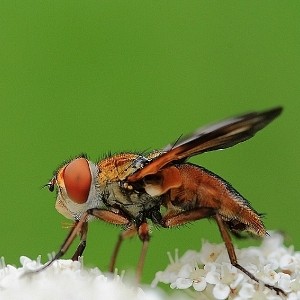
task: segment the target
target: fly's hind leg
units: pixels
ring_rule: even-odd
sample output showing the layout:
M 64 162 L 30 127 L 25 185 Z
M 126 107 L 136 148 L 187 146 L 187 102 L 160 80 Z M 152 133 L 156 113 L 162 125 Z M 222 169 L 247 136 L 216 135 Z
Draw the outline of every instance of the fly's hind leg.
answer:
M 248 276 L 253 280 L 259 283 L 260 282 L 253 274 L 248 271 L 238 263 L 234 247 L 232 243 L 231 238 L 225 223 L 219 213 L 214 209 L 210 208 L 206 208 L 198 208 L 187 211 L 180 212 L 178 213 L 168 214 L 161 219 L 160 225 L 164 227 L 171 227 L 181 225 L 186 223 L 204 218 L 213 217 L 216 221 L 223 240 L 225 244 L 231 264 L 235 267 L 242 271 L 242 272 Z M 286 295 L 284 291 L 277 287 L 267 284 L 263 284 L 268 288 L 275 291 L 277 294 Z
M 216 210 L 212 208 L 200 207 L 202 208 L 196 208 L 192 210 L 188 211 L 184 211 L 177 213 L 170 213 L 164 216 L 160 222 L 158 223 L 162 226 L 168 228 L 185 224 L 194 221 L 199 220 L 204 218 L 208 218 L 215 215 L 216 214 Z
M 217 213 L 214 217 L 216 221 L 227 250 L 231 264 L 235 267 L 242 271 L 242 272 L 248 276 L 253 280 L 259 283 L 260 281 L 251 273 L 243 267 L 238 263 L 236 255 L 233 244 L 232 243 L 230 235 L 226 226 L 221 216 Z M 284 291 L 281 289 L 272 285 L 271 285 L 264 283 L 265 286 L 272 290 L 274 290 L 279 296 L 279 294 L 286 295 Z

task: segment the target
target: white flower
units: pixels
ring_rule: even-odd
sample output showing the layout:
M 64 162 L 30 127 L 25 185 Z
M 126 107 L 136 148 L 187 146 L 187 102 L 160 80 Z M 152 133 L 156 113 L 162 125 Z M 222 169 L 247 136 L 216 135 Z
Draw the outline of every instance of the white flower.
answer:
M 154 287 L 160 282 L 166 283 L 167 284 L 173 282 L 177 279 L 178 275 L 179 272 L 182 266 L 184 265 L 180 259 L 179 261 L 178 253 L 178 249 L 175 249 L 175 254 L 174 259 L 169 251 L 167 254 L 170 262 L 170 263 L 166 269 L 164 270 L 166 271 L 160 271 L 156 273 L 155 278 L 150 286 Z
M 163 271 L 164 277 L 169 279 L 163 283 L 170 284 L 171 287 L 183 290 L 188 290 L 193 299 L 230 299 L 243 300 L 247 299 L 272 300 L 282 299 L 282 295 L 277 295 L 276 292 L 266 287 L 263 283 L 269 284 L 280 288 L 287 293 L 287 299 L 291 300 L 300 299 L 300 252 L 295 252 L 293 247 L 285 247 L 283 244 L 283 237 L 277 233 L 271 233 L 263 241 L 260 247 L 251 247 L 239 250 L 235 249 L 239 263 L 257 278 L 261 281 L 259 284 L 251 279 L 245 274 L 230 264 L 227 251 L 224 244 L 217 245 L 206 242 L 204 243 L 200 252 L 190 251 L 179 258 L 177 251 L 176 266 L 176 276 L 168 276 L 168 267 Z M 158 280 L 154 285 L 160 281 Z
M 211 262 L 215 262 L 224 250 L 225 248 L 226 247 L 222 244 L 213 244 L 206 242 L 204 243 L 203 243 L 201 252 L 200 253 L 200 258 L 202 263 L 206 264 Z M 226 262 L 228 259 L 227 257 Z
M 186 292 L 190 299 L 212 299 L 245 300 L 249 299 L 260 300 L 277 300 L 282 299 L 282 295 L 277 295 L 276 292 L 266 287 L 263 283 L 273 285 L 282 289 L 287 295 L 286 300 L 300 300 L 300 252 L 295 252 L 294 247 L 285 247 L 281 236 L 277 234 L 272 234 L 264 239 L 260 247 L 251 247 L 239 250 L 235 250 L 240 264 L 262 282 L 257 283 L 230 263 L 226 249 L 223 244 L 218 245 L 205 242 L 200 252 L 189 250 L 180 258 L 176 249 L 174 257 L 168 253 L 170 263 L 164 271 L 158 271 L 152 283 L 152 290 L 139 288 L 134 285 L 125 284 L 121 275 L 103 274 L 98 268 L 90 269 L 84 268 L 82 262 L 74 262 L 70 260 L 58 260 L 41 272 L 37 273 L 31 272 L 42 267 L 40 257 L 35 261 L 23 256 L 20 259 L 22 267 L 18 268 L 10 265 L 6 265 L 3 258 L 0 258 L 0 299 L 32 300 L 41 299 L 72 299 L 76 300 L 91 299 L 106 299 L 116 299 L 151 300 L 168 299 L 154 287 L 161 282 L 167 284 L 173 289 Z M 181 293 L 178 299 L 184 299 Z
M 125 285 L 119 275 L 112 275 L 110 276 L 103 274 L 98 268 L 90 269 L 83 268 L 82 263 L 69 260 L 57 260 L 50 266 L 41 272 L 35 273 L 28 273 L 41 267 L 40 258 L 35 261 L 23 256 L 20 259 L 22 267 L 18 268 L 9 265 L 5 266 L 4 259 L 0 259 L 0 300 L 40 300 L 65 299 L 82 300 L 86 299 L 93 300 L 100 299 L 124 300 L 122 299 L 147 300 L 153 300 L 166 299 L 158 290 L 148 290 L 139 288 L 134 285 Z
M 258 275 L 259 279 L 263 281 L 263 282 L 271 285 L 275 285 L 278 281 L 280 277 L 280 275 L 273 269 L 271 265 L 267 264 L 269 265 L 263 266 L 263 267 L 259 272 L 257 275 Z
M 279 265 L 282 270 L 290 270 L 295 271 L 295 268 L 298 266 L 299 269 L 299 263 L 298 258 L 294 256 L 291 254 L 285 254 L 280 258 Z

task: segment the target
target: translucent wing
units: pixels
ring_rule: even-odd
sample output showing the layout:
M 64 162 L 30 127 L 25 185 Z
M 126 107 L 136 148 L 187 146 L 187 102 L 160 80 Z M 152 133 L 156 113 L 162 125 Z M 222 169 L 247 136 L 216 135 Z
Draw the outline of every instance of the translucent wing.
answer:
M 223 149 L 231 147 L 252 137 L 260 130 L 266 126 L 278 116 L 279 116 L 282 111 L 282 107 L 277 107 L 266 111 L 260 112 L 254 112 L 234 117 L 199 129 L 191 135 L 180 139 L 175 145 L 170 144 L 164 148 L 162 154 L 155 158 L 147 165 L 130 176 L 128 177 L 128 181 L 133 182 L 137 181 L 148 175 L 157 173 L 162 168 L 171 162 L 182 161 L 192 156 L 197 155 L 202 153 L 219 149 Z

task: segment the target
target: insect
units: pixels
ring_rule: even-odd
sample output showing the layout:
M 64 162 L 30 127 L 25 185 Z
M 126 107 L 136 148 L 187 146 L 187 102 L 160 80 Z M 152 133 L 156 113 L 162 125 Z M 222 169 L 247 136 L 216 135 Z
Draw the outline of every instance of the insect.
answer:
M 230 233 L 237 235 L 244 231 L 259 236 L 266 236 L 266 230 L 259 213 L 251 207 L 248 201 L 226 181 L 217 175 L 200 166 L 187 162 L 188 158 L 202 153 L 231 147 L 252 137 L 282 113 L 282 107 L 277 107 L 263 112 L 254 112 L 234 117 L 197 130 L 194 134 L 182 138 L 160 150 L 153 151 L 146 155 L 135 153 L 122 153 L 110 156 L 95 163 L 88 160 L 86 156 L 82 155 L 66 163 L 56 171 L 54 176 L 47 185 L 50 191 L 57 190 L 56 210 L 64 216 L 74 221 L 74 225 L 54 258 L 46 264 L 43 269 L 64 255 L 76 237 L 80 236 L 80 242 L 72 258 L 76 260 L 82 255 L 86 246 L 88 227 L 88 222 L 93 219 L 99 219 L 109 223 L 123 226 L 123 230 L 120 234 L 113 252 L 109 269 L 114 270 L 118 253 L 123 240 L 136 235 L 142 240 L 142 248 L 137 267 L 137 280 L 141 277 L 146 254 L 150 239 L 149 228 L 149 221 L 161 227 L 168 228 L 205 218 L 210 218 L 215 220 L 227 249 L 231 264 L 238 268 L 252 279 L 258 282 L 257 278 L 238 263 L 231 239 Z M 265 284 L 269 288 L 283 294 L 282 290 L 274 286 Z

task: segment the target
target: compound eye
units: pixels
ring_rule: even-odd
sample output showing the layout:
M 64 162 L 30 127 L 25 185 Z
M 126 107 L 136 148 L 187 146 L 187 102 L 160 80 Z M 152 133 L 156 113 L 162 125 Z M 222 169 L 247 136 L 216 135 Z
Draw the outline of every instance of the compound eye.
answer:
M 65 168 L 63 173 L 63 177 L 65 185 L 66 190 L 69 197 L 75 202 L 79 204 L 85 203 L 87 201 L 90 189 L 92 179 L 90 170 L 88 162 L 85 158 L 77 158 L 68 164 Z

